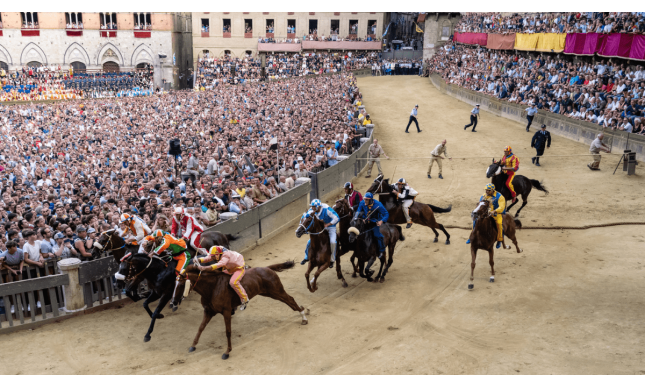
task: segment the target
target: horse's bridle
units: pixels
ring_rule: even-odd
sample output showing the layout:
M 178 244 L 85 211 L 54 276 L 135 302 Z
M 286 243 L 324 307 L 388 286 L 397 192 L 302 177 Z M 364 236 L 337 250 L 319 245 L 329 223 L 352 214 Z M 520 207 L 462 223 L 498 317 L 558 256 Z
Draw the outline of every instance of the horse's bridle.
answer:
M 113 234 L 117 231 L 113 231 L 105 245 L 105 246 L 101 245 L 98 241 L 94 243 L 94 246 L 99 248 L 100 252 L 106 251 L 110 252 L 120 250 L 126 247 L 128 245 L 127 244 L 124 239 L 124 243 L 121 247 L 108 249 L 108 242 L 110 245 L 110 247 L 113 247 L 114 242 L 112 240 Z
M 302 223 L 300 223 L 298 228 L 296 229 L 296 233 L 302 226 L 305 230 L 304 232 L 305 234 L 314 235 L 318 235 L 323 233 L 326 230 L 323 226 L 323 230 L 319 232 L 315 233 L 309 232 L 309 230 L 315 222 L 315 214 L 312 215 L 312 220 L 306 228 L 304 227 Z

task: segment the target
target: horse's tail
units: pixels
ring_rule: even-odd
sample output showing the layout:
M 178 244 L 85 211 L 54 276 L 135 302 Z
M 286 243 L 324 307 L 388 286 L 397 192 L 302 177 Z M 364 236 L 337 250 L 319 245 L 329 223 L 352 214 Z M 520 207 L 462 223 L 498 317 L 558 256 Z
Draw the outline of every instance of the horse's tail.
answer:
M 284 270 L 292 268 L 295 266 L 295 261 L 291 260 L 292 261 L 287 261 L 283 263 L 269 266 L 266 268 L 270 269 L 275 272 L 281 272 Z
M 402 227 L 398 225 L 393 225 L 398 231 L 399 236 L 398 240 L 403 241 L 405 240 L 405 237 L 402 232 Z
M 452 205 L 446 208 L 442 208 L 434 206 L 430 204 L 428 204 L 428 205 L 434 213 L 446 213 L 451 211 L 452 207 Z
M 224 234 L 228 241 L 232 241 L 237 239 L 239 239 L 231 234 Z
M 521 230 L 522 228 L 522 224 L 520 220 L 516 219 L 514 219 L 515 225 L 516 228 Z
M 540 181 L 536 180 L 530 180 L 531 183 L 533 187 L 541 191 L 545 192 L 546 195 L 550 194 L 549 193 L 549 191 L 544 187 Z

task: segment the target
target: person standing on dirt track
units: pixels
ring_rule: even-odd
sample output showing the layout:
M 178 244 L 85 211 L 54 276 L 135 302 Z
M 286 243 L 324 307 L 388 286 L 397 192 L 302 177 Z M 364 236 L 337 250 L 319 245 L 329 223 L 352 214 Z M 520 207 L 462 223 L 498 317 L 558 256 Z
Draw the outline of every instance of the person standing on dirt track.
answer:
M 468 127 L 473 126 L 472 132 L 476 132 L 476 130 L 475 129 L 478 121 L 479 115 L 480 104 L 476 104 L 474 109 L 472 109 L 470 117 L 470 124 L 463 126 L 465 131 Z
M 527 108 L 525 110 L 527 113 L 527 119 L 528 123 L 526 129 L 527 133 L 528 132 L 534 118 L 534 117 L 538 110 L 534 103 L 530 103 L 532 104 Z
M 591 144 L 590 148 L 590 152 L 593 156 L 593 162 L 586 165 L 592 170 L 600 170 L 599 165 L 601 160 L 600 151 L 603 151 L 610 154 L 610 151 L 606 144 L 602 142 L 604 135 L 600 132 Z
M 376 163 L 378 168 L 379 174 L 382 174 L 382 170 L 380 164 L 380 154 L 384 155 L 389 160 L 389 156 L 386 155 L 382 148 L 378 143 L 378 139 L 374 139 L 373 142 L 369 147 L 368 152 L 368 156 L 369 160 L 368 161 L 366 178 L 371 178 L 371 173 L 374 163 Z
M 442 159 L 445 159 L 441 155 L 442 153 L 451 160 L 453 159 L 447 155 L 446 140 L 444 139 L 441 144 L 438 144 L 431 153 L 431 157 L 428 168 L 427 175 L 428 178 L 431 178 L 431 171 L 432 167 L 435 162 L 438 164 L 439 170 L 439 179 L 443 179 L 442 174 Z
M 416 116 L 417 118 L 418 109 L 418 105 L 415 105 L 410 114 L 410 116 L 408 124 L 405 131 L 407 133 L 409 133 L 408 130 L 412 122 L 414 122 L 417 128 L 418 133 L 422 132 L 421 131 L 419 128 L 418 122 Z
M 537 153 L 536 157 L 532 157 L 532 162 L 537 166 L 541 166 L 539 162 L 539 157 L 543 155 L 545 147 L 549 148 L 551 143 L 551 138 L 550 133 L 546 129 L 546 125 L 542 124 L 540 131 L 536 132 L 532 139 L 531 143 L 531 147 L 536 149 Z

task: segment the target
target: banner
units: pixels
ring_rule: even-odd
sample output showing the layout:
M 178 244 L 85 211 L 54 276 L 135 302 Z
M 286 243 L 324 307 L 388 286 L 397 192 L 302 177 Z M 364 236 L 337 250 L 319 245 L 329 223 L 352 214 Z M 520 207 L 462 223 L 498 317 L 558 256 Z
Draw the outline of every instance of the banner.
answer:
M 619 57 L 628 59 L 645 60 L 645 36 L 641 35 L 625 34 L 615 33 L 617 34 L 581 33 L 567 34 L 564 53 L 568 54 L 579 55 L 599 55 L 609 57 Z
M 634 35 L 630 34 L 622 34 L 618 33 L 608 35 L 605 41 L 602 45 L 597 55 L 613 57 L 629 58 L 631 48 L 634 37 Z
M 378 41 L 307 41 L 302 41 L 302 49 L 309 50 L 307 49 L 312 49 L 351 50 L 380 50 L 382 43 Z
M 515 45 L 515 33 L 510 34 L 488 34 L 486 48 L 490 49 L 499 50 L 512 50 Z
M 454 41 L 459 43 L 475 45 L 486 46 L 487 42 L 487 38 L 488 34 L 484 33 L 464 33 L 454 32 Z
M 258 43 L 258 51 L 263 52 L 297 52 L 301 51 L 301 45 L 298 43 Z
M 538 35 L 538 40 L 536 49 L 537 51 L 558 52 L 563 52 L 565 47 L 566 34 L 551 33 L 540 33 L 534 35 Z
M 520 50 L 535 51 L 537 47 L 537 43 L 539 38 L 539 34 L 533 34 L 517 33 L 515 37 L 515 44 L 514 49 Z

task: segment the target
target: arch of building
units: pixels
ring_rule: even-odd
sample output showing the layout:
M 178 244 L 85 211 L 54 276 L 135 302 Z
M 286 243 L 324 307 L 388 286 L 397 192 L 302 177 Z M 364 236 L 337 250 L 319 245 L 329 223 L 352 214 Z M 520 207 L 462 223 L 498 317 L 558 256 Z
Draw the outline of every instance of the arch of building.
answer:
M 29 62 L 39 62 L 42 64 L 48 64 L 47 58 L 43 50 L 36 43 L 30 42 L 32 43 L 27 44 L 23 50 L 22 50 L 20 62 L 21 65 L 25 65 Z

